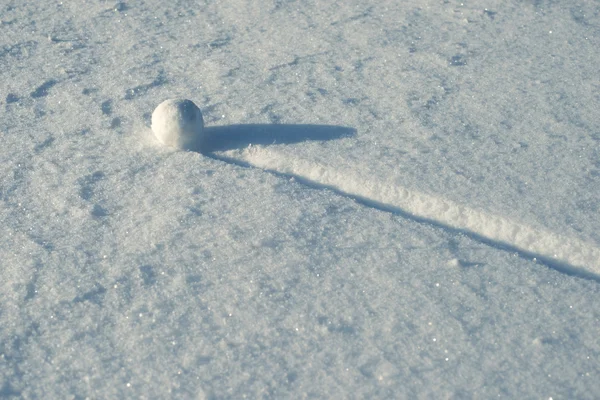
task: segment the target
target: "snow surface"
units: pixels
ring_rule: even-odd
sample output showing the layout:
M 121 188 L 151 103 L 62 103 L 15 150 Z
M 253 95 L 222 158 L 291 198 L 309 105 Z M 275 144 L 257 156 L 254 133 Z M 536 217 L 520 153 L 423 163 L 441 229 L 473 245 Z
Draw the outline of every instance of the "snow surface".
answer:
M 102 1 L 25 2 L 9 0 L 0 3 L 0 272 L 0 398 L 471 398 L 594 399 L 600 397 L 600 63 L 600 4 L 596 1 L 286 1 Z M 208 144 L 203 153 L 180 151 L 160 145 L 150 130 L 151 113 L 163 99 L 190 98 L 203 109 Z

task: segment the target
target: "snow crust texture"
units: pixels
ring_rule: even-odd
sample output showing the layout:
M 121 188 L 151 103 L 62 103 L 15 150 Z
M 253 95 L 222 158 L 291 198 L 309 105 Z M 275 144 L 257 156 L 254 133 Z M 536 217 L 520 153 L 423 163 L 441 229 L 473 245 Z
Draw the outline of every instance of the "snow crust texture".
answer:
M 438 0 L 252 1 L 246 0 L 4 1 L 0 10 L 0 398 L 47 399 L 591 399 L 600 399 L 600 284 L 597 277 L 600 242 L 600 6 L 597 1 Z M 152 112 L 164 99 L 192 99 L 201 109 L 205 136 L 200 151 L 175 137 L 167 147 L 154 134 Z

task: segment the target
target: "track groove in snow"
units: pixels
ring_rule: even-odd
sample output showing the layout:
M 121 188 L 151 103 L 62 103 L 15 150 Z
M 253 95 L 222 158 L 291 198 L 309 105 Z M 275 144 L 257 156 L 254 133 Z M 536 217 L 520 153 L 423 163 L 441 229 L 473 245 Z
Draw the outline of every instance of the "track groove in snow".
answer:
M 251 146 L 241 150 L 230 150 L 212 154 L 218 159 L 259 168 L 272 172 L 289 176 L 309 185 L 331 189 L 343 195 L 348 196 L 366 205 L 399 214 L 416 221 L 425 222 L 448 229 L 464 233 L 482 242 L 500 249 L 514 251 L 525 257 L 534 259 L 556 270 L 569 274 L 600 281 L 600 249 L 578 239 L 566 237 L 543 229 L 539 229 L 510 220 L 506 218 L 462 205 L 441 197 L 437 197 L 410 190 L 392 182 L 376 180 L 369 176 L 362 176 L 359 170 L 346 170 L 300 158 L 291 159 L 277 152 L 261 146 Z

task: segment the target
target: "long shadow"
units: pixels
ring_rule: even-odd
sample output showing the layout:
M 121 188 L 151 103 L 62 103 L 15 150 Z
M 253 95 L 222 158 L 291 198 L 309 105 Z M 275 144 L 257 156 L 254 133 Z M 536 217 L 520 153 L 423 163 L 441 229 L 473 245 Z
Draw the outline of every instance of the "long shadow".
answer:
M 192 150 L 205 153 L 245 148 L 249 145 L 290 144 L 308 141 L 325 141 L 354 136 L 356 132 L 355 128 L 331 125 L 293 124 L 240 124 L 205 128 L 205 138 L 202 145 Z

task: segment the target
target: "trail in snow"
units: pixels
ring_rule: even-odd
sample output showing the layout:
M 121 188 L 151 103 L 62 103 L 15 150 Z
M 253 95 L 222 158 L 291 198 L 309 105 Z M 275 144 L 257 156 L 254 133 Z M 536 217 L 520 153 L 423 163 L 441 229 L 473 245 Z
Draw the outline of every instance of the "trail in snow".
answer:
M 240 150 L 231 150 L 217 153 L 213 156 L 227 161 L 249 165 L 280 174 L 291 176 L 314 186 L 325 187 L 374 207 L 404 215 L 413 219 L 463 232 L 479 240 L 499 248 L 516 251 L 525 256 L 536 259 L 550 267 L 566 273 L 600 281 L 600 249 L 591 244 L 541 229 L 537 229 L 505 218 L 465 206 L 446 199 L 410 190 L 393 182 L 379 180 L 371 176 L 364 176 L 357 170 L 346 170 L 304 159 L 290 158 L 272 150 L 259 146 L 253 146 Z

